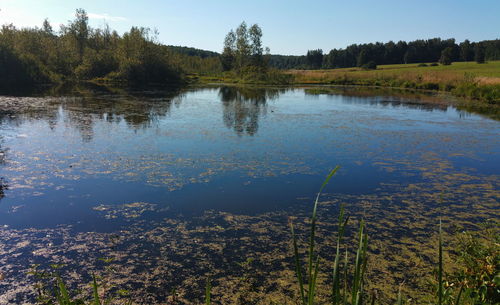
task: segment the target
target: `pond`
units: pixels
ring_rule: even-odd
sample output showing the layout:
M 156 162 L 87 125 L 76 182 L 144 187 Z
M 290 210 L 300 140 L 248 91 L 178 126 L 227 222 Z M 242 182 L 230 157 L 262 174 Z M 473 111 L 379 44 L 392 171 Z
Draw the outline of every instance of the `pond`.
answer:
M 313 199 L 328 171 L 337 165 L 342 166 L 321 197 L 319 235 L 323 257 L 331 259 L 338 206 L 343 203 L 354 221 L 365 218 L 371 238 L 371 257 L 378 262 L 369 268 L 374 280 L 395 287 L 404 279 L 413 288 L 421 285 L 422 266 L 433 266 L 436 225 L 440 216 L 448 232 L 458 228 L 473 229 L 481 223 L 499 217 L 500 122 L 459 110 L 446 97 L 402 92 L 320 87 L 294 88 L 211 86 L 182 89 L 129 90 L 82 85 L 70 89 L 0 97 L 0 273 L 0 303 L 34 301 L 33 277 L 26 274 L 34 263 L 45 269 L 52 263 L 62 264 L 61 272 L 73 287 L 85 285 L 94 271 L 117 287 L 127 289 L 136 303 L 164 302 L 174 294 L 182 302 L 201 301 L 207 276 L 213 280 L 214 293 L 222 303 L 288 301 L 294 296 L 293 262 L 288 229 L 289 216 L 295 218 L 300 231 L 305 230 Z

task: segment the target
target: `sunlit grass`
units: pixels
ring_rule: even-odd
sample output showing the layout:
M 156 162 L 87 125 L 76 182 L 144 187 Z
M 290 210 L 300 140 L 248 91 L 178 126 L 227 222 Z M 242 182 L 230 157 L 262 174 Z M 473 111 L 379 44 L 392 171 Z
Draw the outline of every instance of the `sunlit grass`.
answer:
M 404 80 L 417 80 L 421 76 L 421 81 L 426 82 L 436 81 L 443 82 L 457 82 L 462 80 L 465 72 L 474 74 L 478 79 L 481 84 L 500 84 L 500 61 L 492 61 L 484 64 L 478 64 L 474 62 L 456 62 L 451 65 L 443 66 L 444 65 L 420 67 L 419 64 L 415 64 L 379 65 L 376 70 L 366 70 L 359 68 L 347 68 L 316 70 L 290 70 L 286 72 L 295 76 L 295 82 L 302 83 L 325 82 L 344 77 L 356 79 L 373 78 L 377 78 L 381 79 L 388 78 L 394 78 Z
M 416 89 L 450 92 L 457 96 L 486 103 L 490 113 L 496 113 L 500 104 L 500 61 L 494 61 L 483 64 L 478 64 L 474 62 L 459 62 L 446 66 L 439 65 L 433 66 L 428 65 L 423 67 L 417 64 L 399 65 L 388 65 L 378 66 L 376 70 L 366 70 L 359 68 L 351 68 L 320 70 L 291 70 L 283 72 L 292 76 L 295 84 L 319 84 L 369 86 Z M 474 105 L 483 106 L 479 102 Z

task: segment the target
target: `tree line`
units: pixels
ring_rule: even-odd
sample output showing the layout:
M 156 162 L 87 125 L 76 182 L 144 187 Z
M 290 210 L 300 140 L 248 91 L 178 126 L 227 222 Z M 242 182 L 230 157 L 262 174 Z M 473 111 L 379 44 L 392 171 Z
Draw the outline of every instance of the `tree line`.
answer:
M 184 72 L 221 71 L 218 53 L 183 47 L 165 46 L 157 41 L 157 32 L 143 27 L 133 27 L 121 36 L 107 25 L 101 28 L 93 28 L 89 26 L 87 12 L 77 8 L 74 20 L 69 21 L 56 32 L 46 18 L 41 27 L 27 28 L 16 28 L 13 24 L 3 25 L 0 30 L 0 87 L 6 87 L 77 80 L 101 79 L 105 81 L 122 82 L 129 84 L 164 83 L 182 83 Z
M 269 48 L 262 47 L 262 29 L 256 24 L 249 26 L 243 21 L 235 30 L 230 30 L 225 37 L 222 53 L 202 50 L 186 47 L 162 45 L 157 38 L 158 32 L 142 27 L 133 27 L 127 32 L 121 35 L 106 25 L 100 28 L 89 27 L 87 12 L 82 9 L 77 9 L 73 20 L 61 26 L 59 31 L 55 31 L 47 19 L 40 27 L 28 28 L 16 28 L 13 24 L 3 25 L 0 29 L 0 87 L 8 87 L 41 83 L 87 80 L 95 80 L 133 84 L 159 83 L 159 84 L 184 82 L 186 74 L 215 75 L 225 71 L 229 71 L 241 78 L 264 82 L 275 81 L 283 77 L 276 69 L 325 69 L 351 67 L 372 67 L 383 64 L 393 64 L 439 62 L 449 64 L 454 61 L 477 61 L 500 60 L 500 39 L 476 42 L 465 41 L 457 44 L 454 39 L 443 40 L 439 38 L 406 42 L 402 41 L 382 43 L 354 44 L 342 49 L 334 49 L 325 54 L 322 49 L 310 50 L 303 56 L 270 55 Z
M 470 42 L 468 39 L 460 43 L 456 43 L 455 39 L 446 39 L 435 38 L 426 40 L 417 40 L 409 42 L 401 41 L 396 43 L 392 41 L 385 43 L 354 44 L 342 49 L 333 49 L 328 53 L 323 53 L 322 49 L 309 50 L 306 55 L 298 56 L 293 56 L 271 55 L 269 59 L 270 66 L 280 69 L 325 69 L 355 67 L 360 67 L 368 64 L 373 61 L 376 65 L 391 64 L 426 63 L 440 62 L 447 64 L 456 61 L 476 61 L 480 63 L 490 60 L 500 60 L 500 39 L 475 42 Z

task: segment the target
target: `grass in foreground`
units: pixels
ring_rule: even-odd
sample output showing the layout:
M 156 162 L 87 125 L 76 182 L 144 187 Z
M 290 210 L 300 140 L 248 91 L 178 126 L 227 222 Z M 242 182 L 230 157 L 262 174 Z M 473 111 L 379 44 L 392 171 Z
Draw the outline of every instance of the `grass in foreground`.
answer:
M 446 281 L 443 260 L 443 240 L 442 225 L 440 219 L 438 230 L 439 234 L 436 294 L 435 305 L 452 305 L 469 304 L 473 305 L 486 304 L 499 304 L 500 300 L 500 237 L 495 229 L 491 230 L 488 243 L 482 243 L 463 232 L 465 239 L 459 245 L 459 260 L 462 265 L 462 270 L 452 275 Z M 361 219 L 358 236 L 358 247 L 353 267 L 349 265 L 347 247 L 342 242 L 348 219 L 344 217 L 344 209 L 342 205 L 339 215 L 337 244 L 332 275 L 331 305 L 350 305 L 377 304 L 376 293 L 369 294 L 364 288 L 367 259 L 368 237 L 364 232 L 364 223 Z M 307 283 L 304 280 L 297 242 L 297 238 L 291 223 L 291 229 L 296 267 L 296 274 L 303 305 L 315 305 L 316 280 L 320 262 L 319 255 L 314 253 L 317 211 L 317 206 L 320 194 L 331 178 L 338 171 L 338 165 L 327 177 L 321 187 L 314 204 L 311 220 L 307 272 Z M 339 273 L 340 247 L 345 247 L 345 258 L 342 273 Z M 404 298 L 400 284 L 396 304 L 405 304 L 412 298 Z M 308 288 L 304 288 L 307 284 Z
M 498 223 L 489 224 L 483 236 L 474 236 L 466 231 L 458 235 L 457 260 L 461 268 L 452 274 L 446 274 L 443 261 L 443 240 L 442 225 L 440 220 L 439 225 L 438 259 L 435 286 L 435 301 L 431 304 L 444 305 L 488 305 L 499 304 L 500 298 L 500 234 L 498 234 Z M 342 205 L 339 210 L 337 240 L 331 276 L 330 305 L 348 305 L 377 304 L 377 294 L 366 291 L 365 287 L 369 280 L 365 276 L 368 260 L 368 236 L 365 232 L 364 220 L 360 221 L 356 254 L 353 264 L 349 257 L 348 247 L 344 243 L 344 238 L 349 219 Z M 106 283 L 100 283 L 94 275 L 90 284 L 91 295 L 81 297 L 86 293 L 70 290 L 57 272 L 58 266 L 52 264 L 53 272 L 39 272 L 35 267 L 31 273 L 38 279 L 35 289 L 38 295 L 37 300 L 39 304 L 50 305 L 80 305 L 133 304 L 124 290 L 117 290 L 114 295 L 105 296 L 103 287 Z M 316 299 L 317 291 L 317 279 L 320 265 L 324 263 L 321 259 L 316 248 L 317 210 L 320 195 L 325 187 L 338 170 L 338 166 L 332 170 L 323 183 L 316 197 L 310 221 L 310 229 L 305 262 L 301 257 L 298 238 L 293 224 L 290 220 L 291 239 L 295 263 L 295 271 L 300 305 L 307 305 L 319 304 Z M 207 279 L 203 303 L 207 305 L 213 303 L 211 279 Z M 401 283 L 398 288 L 396 304 L 400 305 L 413 302 L 410 296 L 403 296 Z

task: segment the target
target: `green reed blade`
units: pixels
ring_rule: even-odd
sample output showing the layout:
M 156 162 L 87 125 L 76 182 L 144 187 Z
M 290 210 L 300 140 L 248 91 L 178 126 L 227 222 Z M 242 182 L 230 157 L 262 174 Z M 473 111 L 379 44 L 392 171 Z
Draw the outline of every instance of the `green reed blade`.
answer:
M 338 235 L 334 265 L 333 272 L 332 297 L 332 304 L 336 305 L 340 305 L 340 276 L 339 272 L 340 252 L 340 246 L 345 232 L 345 228 L 347 224 L 348 218 L 344 220 L 344 205 L 341 205 L 339 216 L 339 224 Z
M 361 278 L 362 274 L 363 256 L 363 249 L 365 248 L 364 233 L 363 234 L 364 228 L 364 220 L 361 220 L 359 232 L 359 242 L 358 249 L 356 254 L 354 275 L 352 289 L 352 304 L 355 304 L 357 299 L 358 293 L 360 289 L 360 284 L 362 280 Z
M 309 305 L 313 305 L 314 304 L 314 300 L 316 289 L 316 283 L 318 272 L 320 259 L 319 255 L 316 259 L 315 265 L 314 269 L 313 274 L 311 289 L 312 290 L 308 291 L 308 303 Z
M 345 251 L 344 270 L 344 279 L 343 298 L 343 305 L 347 305 L 348 303 L 347 304 L 348 292 L 347 294 L 348 288 L 348 251 L 346 247 Z
M 95 275 L 92 275 L 93 279 L 92 287 L 93 289 L 93 305 L 101 305 L 100 299 L 98 293 L 98 286 L 97 284 Z
M 461 286 L 455 302 L 455 305 L 459 305 L 462 294 L 463 293 L 464 285 L 462 284 Z
M 205 297 L 205 303 L 206 305 L 210 305 L 211 303 L 211 289 L 212 289 L 210 280 L 208 277 L 206 282 Z
M 307 304 L 306 301 L 305 297 L 303 280 L 301 268 L 301 264 L 298 249 L 297 242 L 297 238 L 294 229 L 293 223 L 294 222 L 290 221 L 290 226 L 293 242 L 294 253 L 296 269 L 296 273 L 299 284 L 301 299 L 302 304 Z
M 316 223 L 317 206 L 319 201 L 319 198 L 323 190 L 333 176 L 337 172 L 340 167 L 336 166 L 328 175 L 325 179 L 317 195 L 314 203 L 312 216 L 311 221 L 311 230 L 309 244 L 308 270 L 308 275 L 309 293 L 312 289 L 313 271 L 313 262 L 315 241 Z
M 397 305 L 403 305 L 402 294 L 402 284 L 399 285 L 397 300 Z
M 59 301 L 61 305 L 65 305 L 70 304 L 70 299 L 68 291 L 63 281 L 59 275 L 56 275 L 57 284 Z
M 442 305 L 443 300 L 443 265 L 442 244 L 442 226 L 441 219 L 440 217 L 439 224 L 439 253 L 438 278 L 438 305 Z

